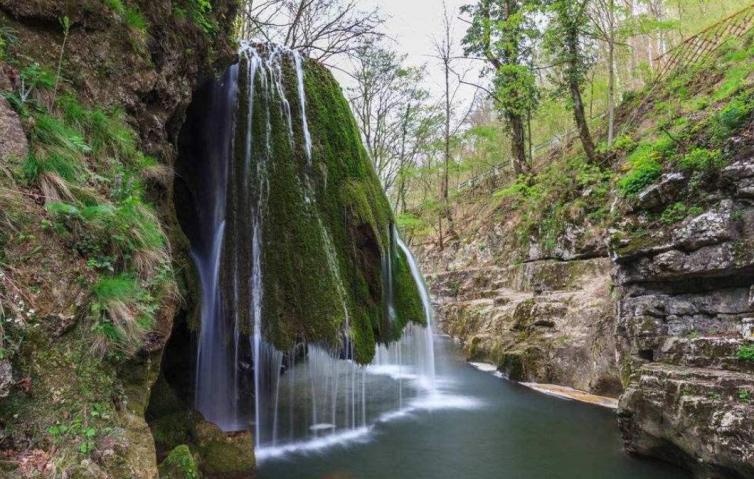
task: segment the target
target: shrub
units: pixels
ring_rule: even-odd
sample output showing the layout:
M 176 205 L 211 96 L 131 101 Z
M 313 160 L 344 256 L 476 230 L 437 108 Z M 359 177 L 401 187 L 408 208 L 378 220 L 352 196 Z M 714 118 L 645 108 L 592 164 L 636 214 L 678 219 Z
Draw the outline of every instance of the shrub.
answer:
M 711 132 L 712 138 L 716 143 L 721 143 L 729 138 L 749 120 L 754 109 L 754 103 L 748 94 L 741 94 L 737 96 L 720 111 L 715 114 L 711 119 Z
M 737 356 L 738 359 L 744 361 L 754 362 L 754 345 L 749 345 L 745 346 L 741 346 L 738 351 Z
M 659 161 L 662 158 L 661 149 L 659 150 L 653 145 L 644 144 L 637 149 L 628 157 L 628 162 L 630 166 L 628 172 L 618 181 L 618 186 L 623 195 L 627 196 L 637 194 L 658 179 L 662 173 L 662 167 Z
M 719 170 L 724 164 L 720 150 L 710 150 L 703 148 L 695 148 L 678 160 L 678 165 L 683 171 L 694 172 L 698 171 L 709 172 Z

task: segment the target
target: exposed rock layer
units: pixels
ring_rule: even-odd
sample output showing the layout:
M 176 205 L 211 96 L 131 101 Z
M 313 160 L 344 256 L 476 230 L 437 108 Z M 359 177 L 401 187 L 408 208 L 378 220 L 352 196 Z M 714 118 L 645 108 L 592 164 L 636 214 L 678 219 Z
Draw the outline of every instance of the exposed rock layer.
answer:
M 752 298 L 754 255 L 751 243 L 754 236 L 754 210 L 748 198 L 747 186 L 754 177 L 754 160 L 748 159 L 731 164 L 723 170 L 717 204 L 701 214 L 685 221 L 672 231 L 658 232 L 651 240 L 641 239 L 626 242 L 617 248 L 615 278 L 622 292 L 619 305 L 618 328 L 624 372 L 629 384 L 620 402 L 619 417 L 627 449 L 632 452 L 659 457 L 695 470 L 700 477 L 753 477 L 754 469 L 754 406 L 751 402 L 754 385 L 754 363 L 738 357 L 741 347 L 752 345 L 751 319 L 754 315 Z

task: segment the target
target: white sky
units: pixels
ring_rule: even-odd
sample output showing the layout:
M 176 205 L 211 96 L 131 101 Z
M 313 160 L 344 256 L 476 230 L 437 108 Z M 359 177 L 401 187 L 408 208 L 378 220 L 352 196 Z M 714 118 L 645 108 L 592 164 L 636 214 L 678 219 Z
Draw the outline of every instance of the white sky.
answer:
M 378 7 L 387 20 L 383 28 L 384 33 L 395 41 L 392 46 L 399 52 L 407 55 L 407 65 L 427 65 L 428 71 L 424 86 L 438 97 L 442 94 L 444 78 L 442 70 L 434 57 L 434 40 L 443 34 L 443 0 L 358 0 L 365 11 Z M 457 50 L 456 54 L 461 55 L 460 41 L 465 31 L 465 25 L 458 20 L 460 6 L 474 2 L 470 0 L 445 0 L 454 22 L 454 31 L 453 35 Z M 466 87 L 458 99 L 470 101 L 474 93 Z M 341 81 L 345 81 L 342 75 L 338 75 Z

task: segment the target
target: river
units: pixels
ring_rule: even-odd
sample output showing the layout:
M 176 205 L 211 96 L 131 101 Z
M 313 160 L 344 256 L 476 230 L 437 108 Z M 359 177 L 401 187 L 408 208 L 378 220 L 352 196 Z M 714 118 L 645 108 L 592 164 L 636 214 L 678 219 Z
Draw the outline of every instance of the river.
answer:
M 258 479 L 551 479 L 688 479 L 690 475 L 680 470 L 657 462 L 630 457 L 623 452 L 614 412 L 604 408 L 547 396 L 475 368 L 465 362 L 459 348 L 446 338 L 436 337 L 435 344 L 438 394 L 398 414 L 387 415 L 367 432 L 332 446 L 319 449 L 308 448 L 262 459 L 258 468 Z

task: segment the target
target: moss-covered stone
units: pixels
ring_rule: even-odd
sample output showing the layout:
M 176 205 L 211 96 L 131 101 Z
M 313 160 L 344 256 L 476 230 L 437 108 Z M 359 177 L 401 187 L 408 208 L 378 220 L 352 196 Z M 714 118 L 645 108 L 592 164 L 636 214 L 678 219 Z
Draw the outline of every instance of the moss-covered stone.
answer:
M 283 84 L 292 114 L 293 140 L 289 135 L 288 119 L 280 99 L 265 88 L 261 75 L 256 75 L 253 103 L 243 95 L 249 89 L 244 76 L 239 76 L 240 90 L 237 119 L 252 115 L 252 155 L 259 169 L 250 175 L 246 174 L 245 128 L 238 128 L 229 205 L 239 219 L 226 226 L 226 237 L 239 249 L 237 257 L 248 257 L 248 242 L 238 241 L 251 227 L 248 212 L 241 211 L 245 201 L 263 198 L 263 310 L 265 335 L 279 350 L 287 350 L 301 341 L 339 347 L 346 332 L 353 342 L 355 359 L 362 364 L 372 360 L 377 342 L 388 342 L 398 338 L 407 322 L 425 323 L 424 316 L 418 292 L 404 256 L 391 246 L 392 211 L 364 147 L 357 126 L 340 87 L 328 70 L 314 61 L 306 60 L 304 76 L 308 125 L 312 141 L 311 157 L 307 156 L 296 74 L 292 61 L 285 60 L 282 69 Z M 398 319 L 392 323 L 387 313 L 387 294 L 393 289 Z M 390 288 L 386 288 L 385 261 L 391 261 L 395 274 Z M 230 274 L 238 265 L 227 262 L 223 265 L 224 274 Z M 246 70 L 245 59 L 239 69 Z M 241 325 L 251 323 L 240 318 Z
M 251 433 L 247 432 L 233 433 L 225 433 L 216 426 L 206 421 L 200 421 L 195 425 L 196 443 L 196 449 L 200 458 L 200 469 L 206 477 L 237 478 L 253 477 L 255 465 L 255 458 L 253 450 L 253 441 Z
M 159 469 L 160 479 L 199 479 L 200 475 L 198 466 L 196 461 L 188 446 L 184 445 L 180 445 L 173 449 L 165 460 L 160 464 Z

